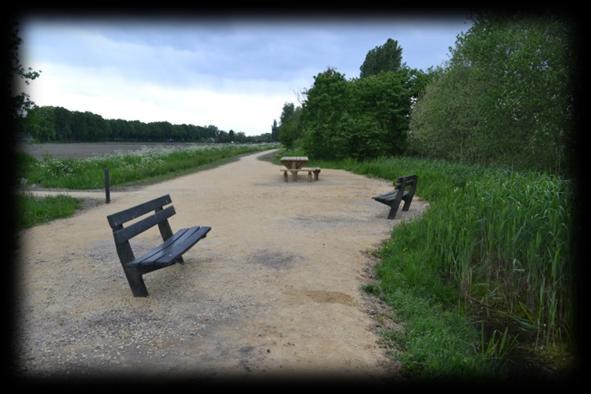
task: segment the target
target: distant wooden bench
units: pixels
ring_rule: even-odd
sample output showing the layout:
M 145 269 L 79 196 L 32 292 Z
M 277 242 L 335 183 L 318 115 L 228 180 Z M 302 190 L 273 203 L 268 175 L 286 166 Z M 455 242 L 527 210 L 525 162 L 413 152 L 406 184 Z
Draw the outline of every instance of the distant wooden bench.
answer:
M 408 211 L 416 190 L 418 177 L 415 174 L 410 176 L 406 176 L 398 177 L 395 186 L 395 190 L 372 198 L 377 201 L 387 205 L 391 207 L 390 211 L 388 215 L 388 219 L 394 219 L 398 210 L 400 202 L 404 199 L 403 211 Z M 410 190 L 404 190 L 408 188 Z
M 292 177 L 294 181 L 297 181 L 297 175 L 299 171 L 306 172 L 308 173 L 308 181 L 312 182 L 312 175 L 314 176 L 314 180 L 318 180 L 319 174 L 322 170 L 319 168 L 307 168 L 289 169 L 285 167 L 280 169 L 284 174 L 284 179 L 286 183 L 288 180 L 288 172 L 292 172 Z
M 167 219 L 176 213 L 173 206 L 162 208 L 166 205 L 172 203 L 169 194 L 107 216 L 109 224 L 112 229 L 117 253 L 132 292 L 135 297 L 147 297 L 148 293 L 141 275 L 172 265 L 178 262 L 183 264 L 182 255 L 209 232 L 211 228 L 206 226 L 185 228 L 173 234 Z M 142 233 L 157 224 L 164 242 L 139 258 L 135 258 L 129 240 L 138 234 Z M 155 213 L 124 228 L 122 224 L 152 211 Z

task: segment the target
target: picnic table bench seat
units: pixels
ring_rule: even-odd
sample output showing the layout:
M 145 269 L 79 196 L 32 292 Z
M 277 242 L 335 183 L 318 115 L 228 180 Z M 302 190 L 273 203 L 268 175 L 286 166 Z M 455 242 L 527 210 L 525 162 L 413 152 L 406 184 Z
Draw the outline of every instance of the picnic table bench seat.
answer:
M 390 207 L 390 211 L 388 215 L 388 219 L 394 219 L 401 202 L 404 201 L 402 211 L 408 211 L 415 193 L 418 177 L 415 175 L 405 176 L 398 177 L 395 183 L 395 190 L 371 198 Z
M 293 177 L 294 181 L 297 181 L 297 173 L 300 171 L 309 173 L 308 174 L 308 181 L 312 181 L 312 175 L 314 175 L 314 180 L 318 180 L 319 174 L 321 171 L 321 169 L 316 167 L 314 168 L 303 167 L 299 168 L 290 168 L 284 167 L 279 169 L 284 173 L 284 179 L 286 183 L 288 180 L 288 172 L 291 172 Z
M 132 292 L 135 297 L 147 297 L 148 293 L 141 275 L 178 263 L 183 263 L 182 255 L 197 243 L 200 239 L 205 238 L 211 227 L 199 226 L 184 228 L 173 234 L 168 218 L 176 213 L 173 206 L 163 207 L 172 202 L 169 194 L 160 197 L 107 216 L 108 221 L 113 233 L 117 253 Z M 157 224 L 161 235 L 164 242 L 138 258 L 134 256 L 129 240 L 134 237 L 144 232 Z M 126 227 L 123 224 L 153 211 L 154 213 Z

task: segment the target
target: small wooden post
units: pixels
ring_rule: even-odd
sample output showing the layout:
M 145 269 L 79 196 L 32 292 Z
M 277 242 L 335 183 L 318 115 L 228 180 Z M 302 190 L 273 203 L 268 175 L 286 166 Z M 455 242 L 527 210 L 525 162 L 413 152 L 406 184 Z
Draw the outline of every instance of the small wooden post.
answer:
M 108 168 L 104 168 L 104 179 L 105 191 L 106 203 L 110 203 L 110 181 L 109 172 Z

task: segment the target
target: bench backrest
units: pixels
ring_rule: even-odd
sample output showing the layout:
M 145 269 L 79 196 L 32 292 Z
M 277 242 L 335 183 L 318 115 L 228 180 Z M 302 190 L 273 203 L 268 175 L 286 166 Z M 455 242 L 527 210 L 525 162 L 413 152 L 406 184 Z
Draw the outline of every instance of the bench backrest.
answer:
M 176 213 L 173 206 L 162 208 L 166 205 L 172 202 L 168 194 L 163 196 L 107 216 L 108 221 L 113 231 L 113 234 L 116 244 L 126 243 L 130 239 L 135 236 L 158 224 L 161 232 L 164 228 L 168 234 L 170 230 L 167 219 Z M 123 225 L 124 223 L 137 218 L 151 211 L 155 213 L 124 228 Z M 170 237 L 170 234 L 165 235 Z
M 413 195 L 416 190 L 416 186 L 418 178 L 416 175 L 411 175 L 409 176 L 402 176 L 398 177 L 396 182 L 395 185 L 395 189 L 405 189 L 406 187 L 410 187 L 410 190 Z

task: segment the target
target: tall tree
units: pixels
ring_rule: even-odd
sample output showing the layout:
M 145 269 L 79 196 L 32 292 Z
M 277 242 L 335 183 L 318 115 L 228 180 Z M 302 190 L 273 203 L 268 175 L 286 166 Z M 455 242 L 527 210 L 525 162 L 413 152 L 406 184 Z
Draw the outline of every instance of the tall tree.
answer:
M 327 70 L 314 76 L 314 85 L 305 92 L 307 98 L 303 104 L 303 110 L 301 122 L 304 135 L 303 144 L 307 152 L 311 157 L 332 159 L 341 157 L 347 152 L 346 141 L 342 124 L 343 119 L 347 116 L 346 108 L 349 101 L 349 85 L 344 75 L 329 67 Z
M 271 140 L 274 141 L 279 141 L 278 135 L 279 129 L 278 125 L 276 120 L 273 120 L 273 124 L 271 130 Z
M 297 107 L 292 103 L 285 103 L 280 117 L 280 125 L 278 131 L 278 137 L 280 142 L 289 148 L 293 148 L 296 141 L 301 135 L 300 121 L 301 107 Z
M 386 72 L 360 79 L 346 80 L 343 75 L 331 69 L 314 76 L 315 81 L 313 87 L 307 91 L 307 98 L 303 106 L 301 127 L 303 131 L 302 146 L 311 157 L 329 159 L 341 159 L 349 157 L 361 160 L 377 157 L 402 153 L 405 149 L 411 101 L 411 92 L 408 71 Z
M 434 157 L 483 163 L 494 163 L 523 168 L 530 168 L 561 173 L 567 170 L 568 148 L 572 147 L 572 114 L 573 102 L 571 68 L 575 53 L 571 45 L 572 32 L 566 21 L 554 16 L 497 18 L 488 16 L 480 16 L 469 31 L 458 36 L 450 61 L 445 70 L 428 85 L 424 95 L 416 104 L 411 121 L 412 149 L 418 153 Z
M 384 72 L 393 71 L 395 72 L 399 70 L 401 66 L 402 56 L 402 49 L 396 40 L 390 38 L 381 46 L 377 46 L 368 52 L 364 61 L 360 68 L 361 71 L 360 76 L 362 78 Z
M 17 124 L 21 123 L 17 121 L 24 116 L 29 109 L 33 108 L 34 104 L 29 95 L 23 92 L 18 93 L 21 90 L 23 81 L 27 86 L 30 80 L 33 80 L 40 76 L 40 71 L 34 71 L 30 66 L 25 70 L 24 66 L 20 63 L 19 48 L 22 41 L 19 35 L 18 27 L 15 23 L 11 28 L 9 40 L 9 58 L 12 75 L 14 79 L 11 88 L 11 96 L 13 112 L 13 116 Z

